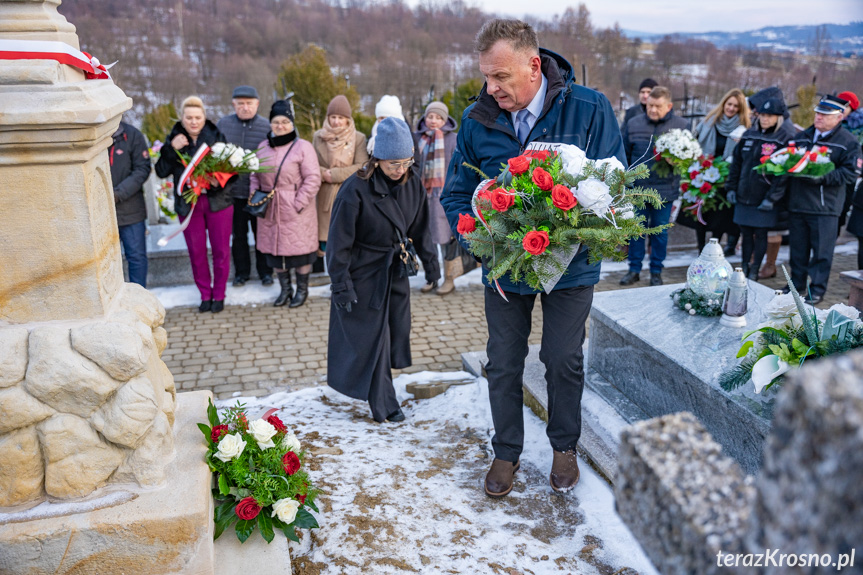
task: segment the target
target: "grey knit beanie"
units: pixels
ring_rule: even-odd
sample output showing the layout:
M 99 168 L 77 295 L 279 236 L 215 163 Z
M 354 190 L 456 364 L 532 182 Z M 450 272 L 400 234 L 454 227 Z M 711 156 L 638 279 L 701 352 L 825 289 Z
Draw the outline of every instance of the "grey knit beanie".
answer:
M 414 156 L 412 135 L 408 126 L 405 121 L 392 117 L 383 119 L 378 126 L 375 141 L 373 155 L 376 158 L 382 160 L 394 160 L 412 158 Z
M 446 122 L 448 119 L 448 109 L 446 105 L 442 102 L 438 101 L 432 101 L 426 108 L 424 113 L 424 117 L 428 115 L 431 111 L 437 114 Z

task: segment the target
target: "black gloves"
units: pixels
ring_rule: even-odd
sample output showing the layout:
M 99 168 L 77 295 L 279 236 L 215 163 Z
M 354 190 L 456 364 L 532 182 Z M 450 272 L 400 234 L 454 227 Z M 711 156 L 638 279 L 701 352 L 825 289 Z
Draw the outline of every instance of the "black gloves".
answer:
M 346 289 L 332 293 L 332 299 L 335 304 L 337 309 L 343 309 L 349 313 L 352 311 L 352 304 L 357 304 L 357 297 L 353 289 Z
M 339 309 L 344 310 L 349 313 L 352 311 L 352 302 L 353 304 L 357 303 L 355 299 L 353 302 L 349 301 L 340 303 L 336 303 L 336 308 Z
M 736 192 L 732 190 L 728 190 L 726 196 L 727 201 L 731 204 L 736 204 L 737 199 L 736 196 Z

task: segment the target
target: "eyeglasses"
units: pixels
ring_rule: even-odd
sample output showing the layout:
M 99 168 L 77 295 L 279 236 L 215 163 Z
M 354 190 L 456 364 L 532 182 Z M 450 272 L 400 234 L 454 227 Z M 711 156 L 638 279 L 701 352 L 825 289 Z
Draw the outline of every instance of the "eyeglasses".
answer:
M 397 170 L 402 169 L 406 170 L 410 168 L 414 163 L 414 158 L 406 161 L 401 162 L 393 161 L 387 161 L 381 162 L 388 168 L 392 170 Z

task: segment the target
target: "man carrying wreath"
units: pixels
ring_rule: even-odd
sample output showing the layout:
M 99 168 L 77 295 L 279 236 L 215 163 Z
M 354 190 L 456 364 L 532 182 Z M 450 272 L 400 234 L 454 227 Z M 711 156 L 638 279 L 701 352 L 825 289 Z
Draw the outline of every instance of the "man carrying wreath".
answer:
M 497 174 L 502 164 L 521 155 L 530 142 L 571 144 L 583 149 L 590 160 L 615 156 L 625 165 L 624 146 L 610 102 L 601 93 L 576 85 L 571 64 L 553 52 L 539 48 L 537 35 L 530 25 L 517 20 L 494 19 L 485 23 L 475 37 L 481 71 L 486 81 L 477 101 L 465 110 L 441 201 L 456 236 L 467 247 L 458 229 L 460 215 L 472 214 L 471 198 L 481 179 L 477 172 L 464 164 L 476 167 L 485 174 Z M 584 381 L 582 346 L 585 338 L 585 324 L 592 303 L 593 287 L 599 280 L 600 264 L 588 264 L 588 252 L 581 250 L 551 292 L 543 293 L 506 275 L 498 281 L 506 300 L 488 285 L 488 268 L 484 265 L 485 307 L 489 333 L 487 348 L 489 392 L 495 434 L 492 440 L 495 458 L 485 480 L 485 492 L 492 497 L 503 497 L 511 491 L 523 445 L 522 382 L 533 308 L 537 294 L 542 293 L 543 332 L 540 357 L 545 366 L 548 392 L 548 437 L 554 452 L 549 482 L 555 491 L 568 491 L 580 479 L 575 450 L 581 431 L 580 406 Z

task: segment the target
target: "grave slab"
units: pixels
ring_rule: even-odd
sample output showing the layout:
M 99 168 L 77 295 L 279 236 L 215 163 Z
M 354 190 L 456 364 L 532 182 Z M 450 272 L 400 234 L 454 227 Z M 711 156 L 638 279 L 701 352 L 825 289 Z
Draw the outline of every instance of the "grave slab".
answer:
M 763 307 L 773 298 L 773 290 L 750 281 L 746 329 L 722 327 L 718 319 L 690 315 L 673 307 L 670 294 L 685 284 L 680 284 L 595 293 L 590 319 L 589 367 L 650 417 L 685 411 L 693 413 L 729 455 L 735 459 L 747 473 L 753 474 L 759 469 L 763 444 L 771 424 L 776 393 L 755 394 L 751 383 L 728 393 L 717 384 L 720 374 L 737 364 L 736 354 L 745 330 L 752 329 L 764 319 Z

